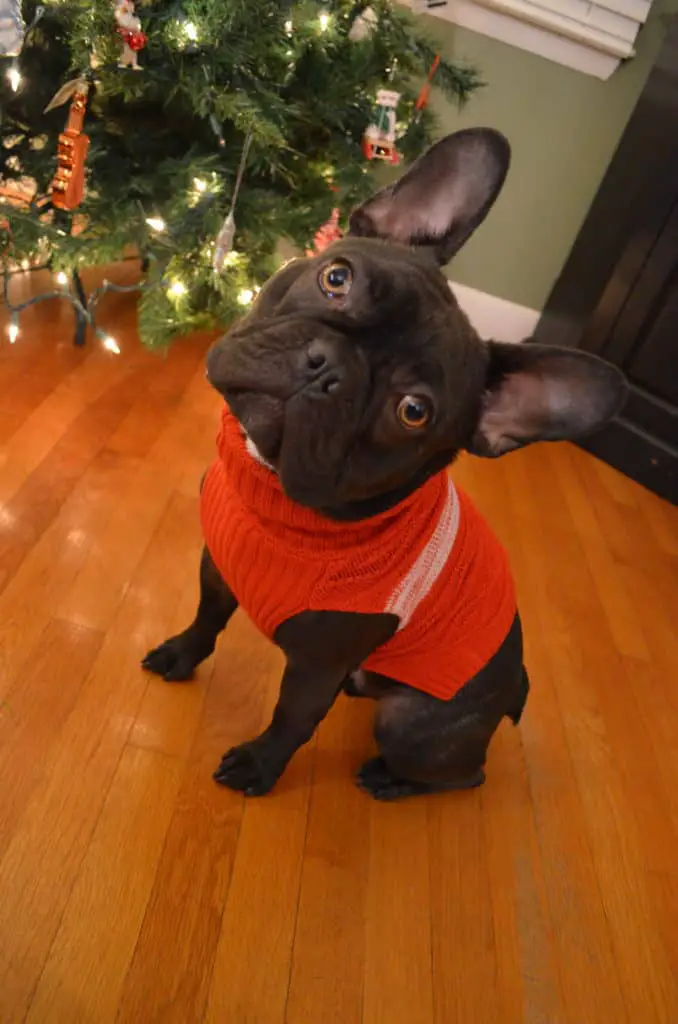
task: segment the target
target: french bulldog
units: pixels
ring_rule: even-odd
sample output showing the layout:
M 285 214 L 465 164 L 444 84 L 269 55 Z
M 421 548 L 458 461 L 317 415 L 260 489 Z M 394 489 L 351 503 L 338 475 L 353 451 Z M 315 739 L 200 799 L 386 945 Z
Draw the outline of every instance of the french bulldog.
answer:
M 251 796 L 269 792 L 297 749 L 309 740 L 340 692 L 376 700 L 374 732 L 378 751 L 357 773 L 358 786 L 381 800 L 481 785 L 489 742 L 504 716 L 518 724 L 530 689 L 523 661 L 521 625 L 505 552 L 468 497 L 456 488 L 447 470 L 461 451 L 492 459 L 537 441 L 575 438 L 600 427 L 620 410 L 627 389 L 619 370 L 582 351 L 481 340 L 458 305 L 441 270 L 484 219 L 501 190 L 511 160 L 508 141 L 495 130 L 480 128 L 453 133 L 432 146 L 403 176 L 352 213 L 347 235 L 320 255 L 291 261 L 268 281 L 248 314 L 207 353 L 207 377 L 225 400 L 217 457 L 200 485 L 205 544 L 200 569 L 200 602 L 193 624 L 146 655 L 142 666 L 169 681 L 184 680 L 214 651 L 216 639 L 240 604 L 284 653 L 287 660 L 272 721 L 261 735 L 226 752 L 214 775 L 215 781 Z

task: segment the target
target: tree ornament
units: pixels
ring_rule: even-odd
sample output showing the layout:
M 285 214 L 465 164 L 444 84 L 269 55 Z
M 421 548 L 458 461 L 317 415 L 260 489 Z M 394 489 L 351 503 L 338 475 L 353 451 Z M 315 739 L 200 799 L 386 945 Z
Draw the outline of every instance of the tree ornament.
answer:
M 400 163 L 401 157 L 396 148 L 396 109 L 401 94 L 392 90 L 382 89 L 377 92 L 376 102 L 371 121 L 365 131 L 362 144 L 363 154 L 368 160 L 377 159 L 385 160 L 391 164 L 396 165 Z
M 309 257 L 319 255 L 330 245 L 334 242 L 340 240 L 343 236 L 343 232 L 339 226 L 339 220 L 340 212 L 338 208 L 334 208 L 328 221 L 320 227 L 314 236 L 314 245 L 313 249 L 307 249 L 305 254 Z
M 89 84 L 81 80 L 72 98 L 65 131 L 59 135 L 57 155 L 58 159 L 58 168 L 52 183 L 51 197 L 53 206 L 57 209 L 72 210 L 79 206 L 84 196 L 85 180 L 85 162 L 89 146 L 89 137 L 82 132 L 89 89 Z
M 415 122 L 420 119 L 422 113 L 428 105 L 430 97 L 430 92 L 431 84 L 440 63 L 440 55 L 436 55 L 432 65 L 428 73 L 427 78 L 418 96 L 415 106 L 415 110 L 413 118 Z
M 115 6 L 115 20 L 117 24 L 117 30 L 123 42 L 123 48 L 118 67 L 129 67 L 137 72 L 142 70 L 138 63 L 138 52 L 144 48 L 148 39 L 141 29 L 141 21 L 136 17 L 134 3 L 130 0 L 122 0 Z
M 215 272 L 220 272 L 223 267 L 226 257 L 232 250 L 236 227 L 233 211 L 230 209 L 216 238 L 212 265 Z
M 17 56 L 21 51 L 25 35 L 26 29 L 21 10 L 21 0 L 0 0 L 0 56 Z
M 223 267 L 227 254 L 232 251 L 236 228 L 234 214 L 237 201 L 244 174 L 252 138 L 251 130 L 247 135 L 244 142 L 230 204 L 229 210 L 223 222 L 215 241 L 215 247 L 212 265 L 215 272 L 219 272 Z
M 378 22 L 378 15 L 370 5 L 361 11 L 356 17 L 348 33 L 348 38 L 353 42 L 361 42 L 370 38 L 376 29 Z

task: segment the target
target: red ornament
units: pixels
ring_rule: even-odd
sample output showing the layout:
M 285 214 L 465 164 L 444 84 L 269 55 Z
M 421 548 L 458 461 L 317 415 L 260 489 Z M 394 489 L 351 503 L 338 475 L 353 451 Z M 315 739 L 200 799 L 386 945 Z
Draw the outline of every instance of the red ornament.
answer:
M 128 29 L 119 28 L 118 31 L 124 43 L 128 45 L 133 52 L 138 52 L 145 47 L 147 40 L 146 34 L 140 31 L 136 32 Z
M 305 251 L 307 256 L 315 256 L 319 255 L 330 245 L 334 242 L 340 240 L 343 236 L 343 232 L 338 224 L 340 213 L 339 208 L 334 208 L 330 219 L 318 229 L 314 236 L 314 248 Z
M 85 186 L 85 162 L 89 146 L 89 137 L 82 132 L 87 103 L 88 87 L 79 87 L 74 93 L 69 112 L 67 124 L 64 132 L 59 135 L 57 152 L 58 156 L 58 167 L 52 183 L 51 192 L 52 205 L 57 209 L 72 210 L 79 206 L 84 196 Z

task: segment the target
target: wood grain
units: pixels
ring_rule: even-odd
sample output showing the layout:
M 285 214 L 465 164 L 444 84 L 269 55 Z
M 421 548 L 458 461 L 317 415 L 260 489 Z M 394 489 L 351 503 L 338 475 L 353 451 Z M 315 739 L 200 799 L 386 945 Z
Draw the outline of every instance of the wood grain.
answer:
M 225 749 L 259 732 L 274 707 L 283 659 L 239 612 L 193 683 L 169 685 L 142 672 L 138 663 L 145 650 L 186 626 L 194 614 L 200 549 L 198 482 L 214 451 L 220 400 L 203 379 L 207 337 L 182 340 L 165 357 L 142 351 L 135 340 L 130 300 L 107 296 L 101 314 L 124 350 L 117 360 L 90 343 L 78 352 L 70 346 L 70 315 L 56 307 L 30 310 L 19 343 L 0 348 L 0 921 L 0 1019 L 2 1023 L 177 1024 L 671 1024 L 678 1019 L 678 629 L 678 511 L 575 447 L 538 446 L 492 462 L 462 458 L 454 471 L 511 551 L 520 599 L 532 691 L 521 726 L 503 725 L 491 746 L 484 788 L 388 806 L 374 803 L 353 786 L 352 775 L 373 750 L 370 702 L 340 698 L 312 742 L 299 752 L 273 794 L 252 802 L 214 784 L 211 775 Z M 130 281 L 132 268 L 111 271 Z
M 178 788 L 180 763 L 164 755 L 127 747 L 123 753 L 33 998 L 27 1020 L 28 1024 L 72 1024 L 73 1020 L 111 1022 L 116 1018 L 120 992 L 138 936 Z M 153 814 L 149 816 L 148 807 L 152 800 Z M 114 944 L 109 940 L 112 933 L 117 936 Z

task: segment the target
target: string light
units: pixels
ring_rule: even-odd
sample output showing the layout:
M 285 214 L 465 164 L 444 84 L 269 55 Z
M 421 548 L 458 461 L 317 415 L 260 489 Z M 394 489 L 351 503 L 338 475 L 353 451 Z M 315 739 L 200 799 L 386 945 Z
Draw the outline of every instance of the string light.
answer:
M 20 330 L 17 313 L 13 313 L 10 321 L 7 327 L 7 332 L 9 343 L 14 344 L 19 336 Z
M 56 280 L 59 285 L 64 286 L 68 284 L 68 276 L 65 272 L 61 271 L 56 275 Z
M 162 218 L 158 217 L 150 217 L 145 219 L 147 224 L 153 230 L 158 232 L 162 232 L 166 230 L 166 223 Z
M 119 344 L 113 336 L 107 334 L 97 327 L 96 334 L 100 340 L 104 349 L 116 355 L 120 354 L 121 350 Z
M 284 25 L 285 31 L 287 35 L 292 35 L 293 29 L 293 24 L 292 20 L 287 20 Z
M 187 290 L 186 285 L 182 282 L 177 280 L 172 283 L 168 290 L 169 294 L 170 294 L 176 297 L 180 297 L 186 294 Z
M 183 30 L 188 39 L 192 42 L 196 42 L 198 39 L 198 30 L 196 26 L 193 22 L 189 21 L 183 24 Z
M 202 193 L 206 192 L 208 188 L 207 182 L 202 179 L 194 178 L 193 183 L 194 187 L 197 192 Z
M 28 270 L 30 267 L 30 261 L 27 259 L 25 259 L 21 261 L 21 269 L 24 270 Z
M 22 80 L 22 76 L 15 62 L 7 69 L 6 76 L 13 91 L 17 92 Z
M 319 21 L 320 31 L 324 32 L 328 29 L 330 21 L 330 16 L 327 12 L 322 12 L 319 17 Z
M 250 289 L 244 289 L 239 292 L 237 297 L 237 301 L 242 305 L 249 305 L 252 301 L 254 297 L 254 292 Z

